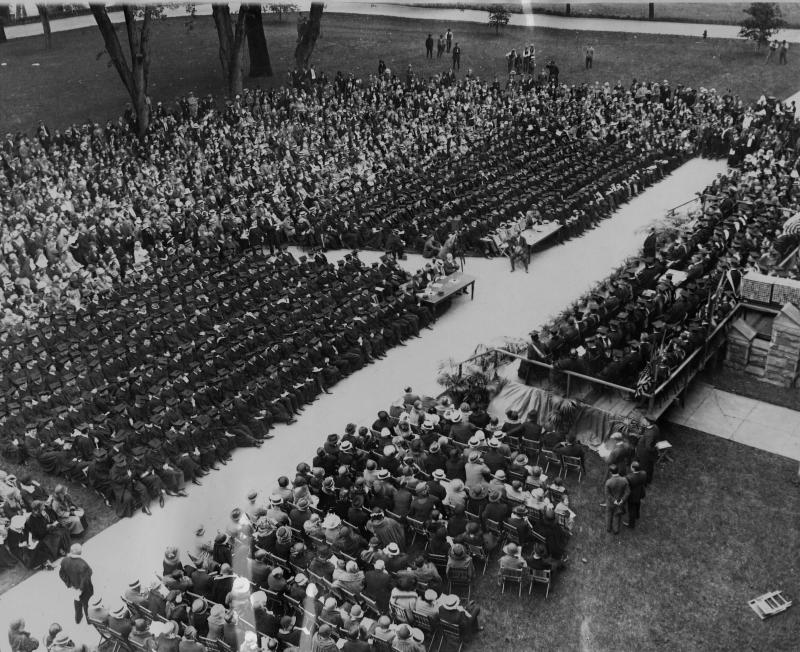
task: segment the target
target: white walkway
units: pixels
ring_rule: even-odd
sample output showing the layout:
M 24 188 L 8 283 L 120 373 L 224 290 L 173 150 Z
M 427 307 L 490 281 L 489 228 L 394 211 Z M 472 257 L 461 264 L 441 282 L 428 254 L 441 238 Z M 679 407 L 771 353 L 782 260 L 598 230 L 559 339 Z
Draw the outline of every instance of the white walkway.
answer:
M 709 38 L 738 38 L 739 27 L 731 25 L 595 18 L 566 17 L 528 13 L 511 13 L 510 25 L 568 30 L 660 34 L 700 37 L 705 29 L 708 33 Z M 354 1 L 331 0 L 325 3 L 325 12 L 388 16 L 455 23 L 460 22 L 487 23 L 487 11 L 474 9 L 430 8 L 407 6 L 399 2 L 372 3 L 367 1 Z M 56 32 L 87 27 L 95 24 L 91 15 L 51 21 L 51 30 Z M 6 27 L 6 34 L 9 39 L 43 34 L 41 24 L 37 22 L 24 25 Z M 800 42 L 800 29 L 784 29 L 779 32 L 780 38 L 793 42 Z M 180 4 L 167 10 L 167 17 L 186 17 L 185 4 Z M 197 4 L 197 15 L 211 15 L 211 4 Z M 311 0 L 304 0 L 298 3 L 302 11 L 307 11 Z M 113 22 L 122 22 L 122 12 L 110 14 Z M 524 0 L 522 4 L 524 8 L 530 7 L 530 0 Z M 240 3 L 230 2 L 231 7 L 238 7 Z
M 185 551 L 198 524 L 204 524 L 210 537 L 224 524 L 232 507 L 245 503 L 248 490 L 256 488 L 266 498 L 279 475 L 290 473 L 298 461 L 308 461 L 327 433 L 340 432 L 350 420 L 364 425 L 372 421 L 377 410 L 386 407 L 408 383 L 419 393 L 438 394 L 435 378 L 439 360 L 451 356 L 459 360 L 469 356 L 477 344 L 495 341 L 502 336 L 525 337 L 528 332 L 567 306 L 620 263 L 640 249 L 648 223 L 663 218 L 664 211 L 700 190 L 725 168 L 722 162 L 698 159 L 687 164 L 577 240 L 550 249 L 534 257 L 529 274 L 518 271 L 512 274 L 504 260 L 467 259 L 467 272 L 478 277 L 474 302 L 461 296 L 437 324 L 434 331 L 423 331 L 424 336 L 390 352 L 387 358 L 360 371 L 336 386 L 333 395 L 325 395 L 304 412 L 298 423 L 273 429 L 275 438 L 259 449 L 237 451 L 228 466 L 204 478 L 204 487 L 190 486 L 188 498 L 169 498 L 164 510 L 155 507 L 152 518 L 140 514 L 115 524 L 87 542 L 84 556 L 94 568 L 96 593 L 113 607 L 126 584 L 135 579 L 150 582 L 161 565 L 164 547 L 171 542 Z M 93 630 L 72 624 L 71 596 L 54 573 L 41 572 L 0 596 L 0 632 L 6 632 L 10 619 L 24 615 L 34 636 L 42 637 L 50 623 L 59 622 L 80 641 L 91 635 Z M 413 270 L 423 264 L 420 256 L 410 256 L 404 265 Z M 370 261 L 378 256 L 373 252 L 363 252 L 364 259 Z
M 673 407 L 664 416 L 667 421 L 695 429 L 743 444 L 800 461 L 800 412 L 721 390 L 704 383 L 694 383 L 683 407 Z

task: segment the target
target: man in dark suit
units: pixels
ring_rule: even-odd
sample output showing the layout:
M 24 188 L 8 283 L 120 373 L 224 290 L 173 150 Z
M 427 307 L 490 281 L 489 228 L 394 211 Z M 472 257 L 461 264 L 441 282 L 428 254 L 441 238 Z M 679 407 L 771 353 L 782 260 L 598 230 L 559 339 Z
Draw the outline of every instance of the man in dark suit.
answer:
M 385 569 L 385 562 L 382 560 L 377 560 L 374 565 L 374 569 L 366 571 L 365 576 L 363 593 L 368 597 L 376 601 L 377 605 L 381 612 L 388 612 L 389 608 L 389 602 L 392 586 L 392 579 L 389 573 Z
M 626 479 L 630 488 L 629 495 L 627 500 L 628 520 L 624 524 L 630 528 L 634 528 L 640 516 L 640 505 L 646 494 L 645 486 L 647 481 L 647 475 L 645 471 L 641 470 L 639 463 L 635 461 L 631 463 L 630 472 L 626 475 Z
M 575 434 L 569 434 L 565 443 L 560 444 L 554 448 L 554 452 L 559 455 L 564 455 L 572 457 L 579 457 L 583 466 L 585 459 L 585 448 L 578 442 Z
M 605 484 L 605 499 L 607 531 L 618 535 L 622 515 L 625 511 L 627 502 L 630 492 L 630 487 L 625 477 L 620 476 L 617 465 L 613 464 L 609 466 L 610 477 Z
M 82 557 L 82 546 L 78 542 L 71 546 L 69 554 L 63 560 L 60 567 L 59 575 L 64 584 L 75 593 L 74 599 L 75 619 L 76 624 L 80 624 L 84 615 L 88 618 L 88 603 L 93 594 L 92 575 L 92 569 Z

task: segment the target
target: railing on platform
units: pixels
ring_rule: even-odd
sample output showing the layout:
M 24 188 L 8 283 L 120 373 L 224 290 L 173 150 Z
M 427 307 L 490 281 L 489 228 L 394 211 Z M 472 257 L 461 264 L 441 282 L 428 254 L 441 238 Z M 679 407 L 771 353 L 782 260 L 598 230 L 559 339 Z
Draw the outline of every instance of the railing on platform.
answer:
M 686 201 L 667 210 L 666 213 L 669 217 L 670 216 L 674 215 L 677 210 L 689 204 L 699 201 L 703 198 L 698 194 L 698 195 Z
M 704 344 L 692 353 L 671 373 L 669 377 L 653 391 L 640 394 L 640 399 L 646 403 L 648 415 L 671 402 L 680 394 L 718 351 L 724 343 L 728 326 L 744 304 L 738 304 L 714 329 L 707 337 Z M 522 355 L 498 348 L 492 348 L 464 360 L 459 364 L 458 371 L 459 379 L 463 374 L 463 367 L 474 360 L 493 355 L 496 368 L 501 356 L 519 361 L 528 365 L 524 379 L 527 385 L 531 366 L 548 370 L 549 374 L 559 374 L 566 377 L 566 388 L 564 396 L 569 397 L 574 384 L 579 381 L 604 389 L 611 389 L 628 395 L 632 399 L 636 394 L 636 389 L 620 385 L 576 372 L 558 368 L 551 364 L 530 359 Z
M 777 267 L 780 269 L 784 269 L 789 266 L 792 262 L 796 262 L 800 256 L 800 245 L 796 246 L 785 258 L 781 260 Z

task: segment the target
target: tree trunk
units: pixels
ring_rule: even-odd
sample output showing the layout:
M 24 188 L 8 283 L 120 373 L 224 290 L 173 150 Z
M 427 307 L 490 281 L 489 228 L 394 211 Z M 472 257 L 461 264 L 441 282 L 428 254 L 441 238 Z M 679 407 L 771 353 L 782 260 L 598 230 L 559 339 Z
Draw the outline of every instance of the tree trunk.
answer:
M 127 5 L 123 6 L 130 56 L 130 65 L 120 42 L 116 29 L 109 19 L 105 5 L 91 4 L 90 8 L 103 38 L 106 49 L 131 99 L 136 116 L 136 130 L 139 138 L 143 139 L 149 126 L 150 110 L 147 94 L 149 67 L 149 43 L 152 9 L 148 7 L 143 8 L 144 16 L 140 27 L 136 24 L 134 8 Z
M 5 31 L 5 25 L 10 22 L 10 5 L 0 5 L 0 43 L 7 42 L 7 37 Z
M 233 37 L 233 33 L 230 16 L 230 11 L 227 5 L 215 5 L 212 5 L 212 16 L 214 20 L 218 36 L 219 44 L 218 56 L 227 82 L 230 76 L 229 71 L 230 59 Z
M 230 12 L 228 5 L 221 5 L 213 4 L 212 13 L 217 30 L 219 41 L 219 57 L 226 79 L 229 96 L 233 97 L 242 92 L 243 86 L 242 59 L 244 40 L 246 8 L 242 6 L 237 16 L 235 30 L 232 24 Z
M 571 5 L 570 3 L 566 3 L 565 10 L 565 16 L 568 16 L 568 18 L 571 14 Z
M 248 5 L 245 21 L 245 26 L 250 62 L 249 77 L 258 77 L 262 76 L 271 77 L 273 73 L 263 24 L 261 5 Z
M 42 25 L 45 45 L 45 49 L 51 49 L 52 45 L 51 27 L 49 20 L 48 7 L 44 4 L 37 4 L 36 6 L 40 16 Z
M 654 18 L 654 2 L 650 2 L 649 4 L 648 2 L 648 16 L 649 20 L 653 20 Z
M 323 4 L 319 2 L 312 2 L 309 17 L 298 25 L 298 38 L 295 53 L 296 66 L 300 70 L 306 69 L 320 32 L 320 26 L 323 9 Z

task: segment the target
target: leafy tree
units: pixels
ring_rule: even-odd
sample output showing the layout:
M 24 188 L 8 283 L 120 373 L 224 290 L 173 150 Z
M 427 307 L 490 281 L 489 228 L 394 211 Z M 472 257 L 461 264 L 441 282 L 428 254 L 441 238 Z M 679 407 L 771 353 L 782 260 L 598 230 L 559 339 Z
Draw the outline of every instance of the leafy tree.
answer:
M 786 22 L 783 20 L 780 8 L 777 3 L 763 3 L 755 2 L 742 11 L 748 16 L 742 21 L 739 36 L 756 42 L 758 48 L 768 43 L 773 36 L 782 28 L 786 26 Z
M 285 13 L 293 13 L 297 12 L 299 8 L 297 4 L 289 2 L 277 2 L 268 4 L 266 7 L 268 11 L 278 16 L 279 22 L 282 22 Z
M 510 13 L 503 5 L 492 6 L 488 11 L 489 13 L 489 25 L 494 27 L 496 31 L 498 35 L 500 27 L 504 27 L 510 22 Z
M 298 20 L 298 37 L 295 52 L 295 61 L 298 70 L 302 70 L 308 67 L 308 63 L 320 33 L 320 26 L 323 9 L 323 4 L 320 2 L 312 2 L 308 17 L 300 16 Z
M 136 119 L 136 129 L 138 137 L 143 140 L 149 126 L 150 116 L 150 107 L 147 92 L 150 61 L 150 40 L 152 21 L 163 17 L 163 8 L 156 5 L 149 5 L 138 7 L 131 5 L 122 5 L 130 62 L 121 44 L 116 28 L 109 18 L 106 5 L 91 4 L 90 8 L 104 40 L 105 48 L 131 99 Z

